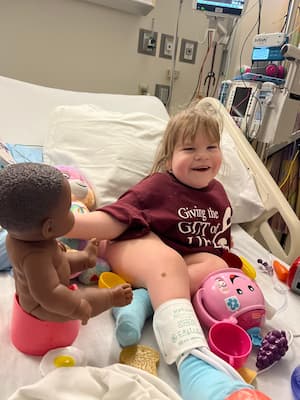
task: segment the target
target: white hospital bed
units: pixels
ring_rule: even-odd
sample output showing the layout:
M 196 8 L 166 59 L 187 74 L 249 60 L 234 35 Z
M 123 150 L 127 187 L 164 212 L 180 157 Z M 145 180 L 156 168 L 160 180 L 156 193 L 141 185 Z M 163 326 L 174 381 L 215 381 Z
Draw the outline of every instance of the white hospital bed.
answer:
M 240 157 L 254 179 L 264 210 L 255 220 L 233 225 L 234 252 L 245 257 L 257 270 L 257 281 L 261 286 L 266 297 L 278 309 L 287 297 L 287 307 L 266 324 L 266 328 L 278 328 L 286 330 L 294 335 L 290 348 L 285 357 L 271 369 L 257 376 L 256 383 L 259 389 L 274 399 L 293 400 L 290 384 L 290 378 L 293 370 L 300 362 L 299 356 L 300 352 L 300 327 L 298 321 L 299 296 L 288 290 L 283 297 L 274 291 L 272 279 L 259 270 L 257 259 L 263 259 L 270 263 L 277 257 L 289 265 L 299 254 L 297 243 L 300 232 L 300 223 L 279 189 L 274 182 L 262 163 L 223 107 L 216 99 L 210 99 L 224 114 L 225 130 L 229 132 L 237 148 Z M 29 145 L 46 145 L 48 154 L 68 145 L 62 141 L 51 146 L 49 139 L 50 126 L 53 122 L 53 112 L 56 107 L 63 105 L 69 107 L 91 104 L 109 112 L 120 112 L 127 115 L 137 112 L 150 115 L 159 121 L 167 121 L 168 115 L 163 105 L 157 98 L 150 96 L 134 96 L 88 93 L 81 93 L 43 87 L 6 78 L 0 76 L 0 139 L 9 143 L 19 143 Z M 39 381 L 41 377 L 39 369 L 40 357 L 31 357 L 18 352 L 9 341 L 9 327 L 14 285 L 12 276 L 6 272 L 0 272 L 0 379 L 1 385 L 0 400 L 5 400 L 20 387 Z M 103 367 L 117 363 L 119 359 L 120 348 L 114 336 L 114 321 L 109 311 L 89 321 L 88 326 L 82 327 L 74 345 L 84 351 L 90 367 Z M 267 220 L 278 211 L 287 223 L 290 232 L 289 249 L 283 249 L 270 228 Z M 172 388 L 179 392 L 177 373 L 175 366 L 168 366 L 161 360 L 158 370 L 158 376 Z M 149 320 L 144 330 L 141 343 L 157 348 Z M 255 354 L 251 354 L 247 366 L 255 370 Z M 62 135 L 63 129 L 57 131 L 57 118 L 54 135 Z M 267 247 L 262 247 L 253 236 Z M 62 117 L 59 112 L 55 118 Z M 121 174 L 117 179 L 123 179 Z

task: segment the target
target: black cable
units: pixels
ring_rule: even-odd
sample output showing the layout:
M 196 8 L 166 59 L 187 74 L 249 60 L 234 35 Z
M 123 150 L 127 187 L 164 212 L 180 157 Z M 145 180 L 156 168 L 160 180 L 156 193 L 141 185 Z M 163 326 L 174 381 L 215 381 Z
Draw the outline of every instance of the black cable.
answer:
M 262 0 L 259 0 L 259 4 L 258 17 L 258 25 L 257 34 L 260 34 L 261 22 L 261 18 L 262 4 Z
M 199 94 L 201 86 L 202 75 L 204 67 L 205 64 L 209 53 L 211 48 L 210 39 L 209 34 L 210 36 L 210 32 L 208 30 L 207 37 L 208 41 L 206 53 L 202 62 L 200 69 L 196 86 L 194 90 L 191 98 L 189 104 L 191 104 L 198 94 Z
M 208 85 L 206 94 L 207 98 L 209 96 L 209 92 L 211 83 L 212 81 L 214 86 L 215 82 L 215 74 L 213 70 L 215 61 L 216 50 L 217 48 L 217 43 L 215 42 L 214 44 L 212 58 L 211 64 L 211 68 L 206 77 L 204 81 L 204 85 L 206 84 L 206 80 L 208 80 Z

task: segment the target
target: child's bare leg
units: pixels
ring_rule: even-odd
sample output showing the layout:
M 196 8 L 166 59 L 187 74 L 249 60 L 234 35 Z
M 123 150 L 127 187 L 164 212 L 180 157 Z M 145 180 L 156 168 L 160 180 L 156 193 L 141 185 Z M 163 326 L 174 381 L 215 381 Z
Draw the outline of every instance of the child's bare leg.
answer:
M 199 323 L 193 309 L 190 299 L 190 279 L 185 261 L 181 256 L 167 246 L 155 235 L 151 233 L 144 238 L 113 243 L 108 246 L 107 258 L 113 270 L 137 287 L 144 287 L 148 289 L 155 312 L 153 322 L 155 334 L 160 349 L 167 363 L 177 362 L 182 392 L 184 400 L 198 400 L 201 396 L 202 400 L 224 400 L 227 395 L 246 387 L 252 388 L 243 381 L 236 371 L 231 368 L 228 364 L 217 358 L 221 364 L 220 370 L 210 362 L 211 353 L 209 351 Z M 207 379 L 208 373 L 211 385 L 207 385 Z
M 148 291 L 142 288 L 134 290 L 133 302 L 126 307 L 118 308 L 113 308 L 113 312 L 116 322 L 115 332 L 119 343 L 123 347 L 138 343 L 140 340 L 142 332 L 146 319 L 153 314 L 153 312 L 149 298 Z M 191 262 L 191 265 L 188 265 L 188 271 L 190 279 L 191 296 L 199 289 L 201 283 L 209 273 L 218 269 L 227 267 L 227 264 L 220 258 L 210 253 L 202 253 L 191 256 L 184 257 L 185 261 Z
M 188 267 L 188 271 L 190 278 L 190 283 L 191 295 L 193 295 L 199 288 L 204 279 L 208 276 L 208 274 L 217 270 L 220 269 L 228 268 L 227 263 L 221 258 L 217 256 L 210 253 L 198 253 L 185 256 L 184 259 Z
M 98 248 L 98 242 L 95 238 L 88 241 L 84 249 L 80 251 L 76 251 L 71 250 L 66 252 L 66 255 L 70 265 L 71 274 L 82 271 L 95 266 L 96 265 Z
M 113 307 L 119 307 L 124 306 L 132 302 L 132 289 L 130 284 L 123 284 L 117 286 L 113 288 L 80 288 L 80 291 L 83 297 L 88 301 L 92 308 L 91 318 Z
M 135 287 L 143 287 L 148 289 L 154 309 L 163 303 L 171 299 L 178 298 L 183 298 L 190 299 L 190 290 L 189 277 L 184 259 L 174 250 L 165 244 L 154 234 L 150 234 L 142 238 L 110 243 L 107 248 L 106 257 L 113 271 L 121 276 Z

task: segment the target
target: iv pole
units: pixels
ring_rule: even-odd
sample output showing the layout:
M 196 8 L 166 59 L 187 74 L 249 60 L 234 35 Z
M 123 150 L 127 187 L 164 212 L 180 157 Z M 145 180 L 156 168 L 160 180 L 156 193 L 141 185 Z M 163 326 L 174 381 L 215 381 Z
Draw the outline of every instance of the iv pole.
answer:
M 288 12 L 287 21 L 285 29 L 285 33 L 287 33 L 287 34 L 291 31 L 292 31 L 295 24 L 296 17 L 298 8 L 299 8 L 300 4 L 300 0 L 291 0 L 290 5 L 289 11 Z

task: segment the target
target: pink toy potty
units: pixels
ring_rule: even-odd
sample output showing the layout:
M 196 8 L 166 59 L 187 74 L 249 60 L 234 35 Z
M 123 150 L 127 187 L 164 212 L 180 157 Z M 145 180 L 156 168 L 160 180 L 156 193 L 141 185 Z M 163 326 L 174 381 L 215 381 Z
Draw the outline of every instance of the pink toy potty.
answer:
M 237 324 L 246 330 L 255 327 L 259 327 L 263 324 L 266 311 L 265 306 L 264 298 L 262 293 L 255 281 L 251 279 L 240 270 L 233 268 L 225 268 L 214 272 L 208 275 L 200 288 L 195 294 L 193 298 L 193 305 L 196 313 L 201 323 L 208 327 L 210 327 L 220 321 L 226 321 Z
M 17 295 L 15 295 L 13 305 L 11 325 L 11 333 L 10 331 L 11 340 L 15 347 L 20 351 L 27 354 L 37 356 L 42 356 L 50 350 L 60 347 L 64 347 L 69 346 L 73 343 L 77 336 L 80 328 L 80 321 L 74 320 L 63 322 L 52 322 L 40 320 L 32 316 L 23 310 L 19 304 Z
M 211 327 L 209 331 L 208 339 L 208 343 L 211 351 L 227 362 L 233 367 L 237 369 L 242 367 L 245 364 L 252 349 L 252 342 L 250 337 L 244 329 L 237 325 L 229 322 L 218 322 Z

